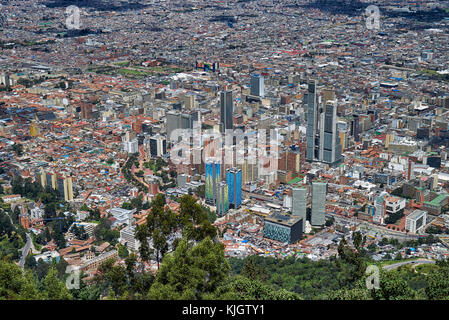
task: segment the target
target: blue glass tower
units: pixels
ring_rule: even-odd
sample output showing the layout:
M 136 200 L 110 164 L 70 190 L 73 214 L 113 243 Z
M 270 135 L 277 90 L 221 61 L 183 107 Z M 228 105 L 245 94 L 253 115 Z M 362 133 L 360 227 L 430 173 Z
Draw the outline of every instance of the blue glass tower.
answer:
M 205 188 L 206 202 L 210 203 L 211 204 L 216 204 L 217 194 L 217 185 L 220 181 L 221 167 L 219 162 L 212 162 L 210 163 L 206 163 L 205 182 Z
M 230 207 L 237 208 L 241 205 L 242 201 L 242 174 L 241 169 L 233 168 L 227 170 L 227 182 L 229 190 L 229 201 Z

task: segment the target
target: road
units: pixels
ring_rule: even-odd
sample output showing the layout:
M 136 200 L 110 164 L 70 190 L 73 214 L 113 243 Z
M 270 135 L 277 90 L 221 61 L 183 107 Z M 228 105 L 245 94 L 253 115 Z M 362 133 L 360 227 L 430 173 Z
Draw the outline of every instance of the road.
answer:
M 404 265 L 411 264 L 417 265 L 420 264 L 435 264 L 435 260 L 419 259 L 417 260 L 413 260 L 400 262 L 393 264 L 384 266 L 383 269 L 387 271 L 397 268 Z
M 375 232 L 378 237 L 386 236 L 394 238 L 398 238 L 398 240 L 409 240 L 418 239 L 419 237 L 418 235 L 408 234 L 398 231 L 391 230 L 384 227 L 371 224 L 364 221 L 360 221 L 355 218 L 344 217 L 333 213 L 326 212 L 326 217 L 334 217 L 336 221 L 343 221 L 352 224 L 352 225 L 363 226 Z
M 27 241 L 24 248 L 22 250 L 22 256 L 19 263 L 19 267 L 23 269 L 24 268 L 25 260 L 31 248 L 32 242 L 32 240 L 28 232 L 27 235 Z

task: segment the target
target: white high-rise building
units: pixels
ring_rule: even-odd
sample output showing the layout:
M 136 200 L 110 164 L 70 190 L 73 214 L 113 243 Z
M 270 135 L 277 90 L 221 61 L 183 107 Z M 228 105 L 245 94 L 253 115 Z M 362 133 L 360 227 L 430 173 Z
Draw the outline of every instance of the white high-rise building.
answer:
M 323 226 L 325 223 L 325 209 L 327 189 L 327 183 L 323 182 L 312 182 L 312 195 L 311 218 L 311 226 Z
M 136 137 L 135 139 L 134 139 L 130 141 L 125 141 L 124 144 L 124 148 L 125 152 L 130 153 L 137 153 L 138 151 L 138 141 Z
M 304 186 L 300 188 L 293 188 L 292 191 L 292 199 L 293 197 L 292 206 L 292 215 L 295 216 L 301 217 L 302 221 L 302 230 L 304 233 L 305 229 L 306 222 L 307 202 L 307 190 Z

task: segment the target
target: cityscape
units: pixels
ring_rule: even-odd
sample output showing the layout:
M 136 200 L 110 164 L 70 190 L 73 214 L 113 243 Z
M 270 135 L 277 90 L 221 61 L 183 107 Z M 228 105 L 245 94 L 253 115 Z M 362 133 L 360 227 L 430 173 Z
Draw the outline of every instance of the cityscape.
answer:
M 19 0 L 0 0 L 0 300 L 449 300 L 449 1 L 415 0 Z M 190 308 L 181 314 L 215 316 L 222 310 Z M 253 305 L 241 314 L 264 315 L 264 306 Z

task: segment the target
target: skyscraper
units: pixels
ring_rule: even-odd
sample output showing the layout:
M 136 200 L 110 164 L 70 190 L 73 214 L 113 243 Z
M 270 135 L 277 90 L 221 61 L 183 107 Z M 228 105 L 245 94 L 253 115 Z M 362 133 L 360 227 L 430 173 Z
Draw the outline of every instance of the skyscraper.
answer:
M 306 160 L 310 162 L 315 161 L 319 161 L 331 164 L 338 163 L 341 159 L 341 144 L 337 128 L 337 106 L 335 101 L 329 99 L 335 96 L 333 90 L 325 89 L 323 95 L 326 102 L 323 108 L 319 108 L 318 105 L 316 90 L 316 80 L 310 80 L 308 84 L 307 100 L 307 117 L 306 140 Z
M 264 97 L 264 77 L 261 75 L 257 74 L 253 74 L 252 76 L 251 74 L 251 80 L 250 84 L 251 84 L 250 90 L 250 94 L 254 96 Z
M 325 208 L 327 189 L 327 183 L 321 182 L 312 182 L 312 195 L 311 218 L 311 226 L 323 226 L 325 223 Z
M 316 91 L 316 80 L 310 80 L 308 84 L 307 101 L 307 117 L 306 140 L 306 160 L 310 162 L 314 161 L 317 157 L 316 150 L 317 140 L 318 118 L 318 109 Z
M 340 139 L 338 135 L 337 128 L 337 107 L 334 101 L 327 101 L 326 106 L 325 104 L 324 112 L 321 116 L 322 122 L 321 120 L 320 126 L 321 128 L 320 133 L 319 160 L 326 163 L 333 164 L 339 162 L 341 158 L 341 144 Z
M 293 188 L 292 191 L 292 215 L 298 217 L 302 218 L 302 230 L 304 233 L 305 229 L 306 216 L 307 208 L 307 190 L 304 186 L 299 188 Z
M 221 131 L 224 132 L 228 129 L 233 131 L 233 95 L 232 91 L 222 91 L 220 94 L 220 117 Z
M 193 125 L 195 121 L 199 121 L 199 115 L 198 111 L 195 111 L 182 113 L 174 111 L 170 111 L 166 113 L 166 126 L 167 138 L 171 141 L 171 135 L 174 130 L 179 129 L 193 129 Z
M 162 136 L 158 134 L 145 140 L 144 144 L 146 148 L 146 152 L 153 158 L 156 157 L 160 157 L 166 153 L 167 152 L 166 145 L 166 141 L 165 137 L 162 137 Z
M 73 201 L 73 192 L 72 177 L 70 176 L 65 176 L 64 179 L 64 197 L 65 201 Z
M 216 203 L 217 209 L 217 215 L 221 217 L 226 214 L 226 213 L 229 209 L 229 189 L 228 185 L 224 182 L 219 182 L 217 188 L 217 205 Z
M 241 200 L 242 186 L 242 173 L 241 169 L 233 168 L 227 170 L 227 183 L 229 187 L 229 203 L 232 208 L 237 208 L 241 205 L 242 199 Z
M 360 137 L 359 136 L 360 132 L 359 125 L 359 116 L 356 114 L 353 115 L 353 119 L 351 122 L 351 134 L 356 142 L 360 141 Z
M 208 162 L 210 163 L 206 163 L 205 184 L 206 202 L 210 204 L 216 204 L 217 194 L 217 186 L 220 181 L 221 165 L 219 162 Z

